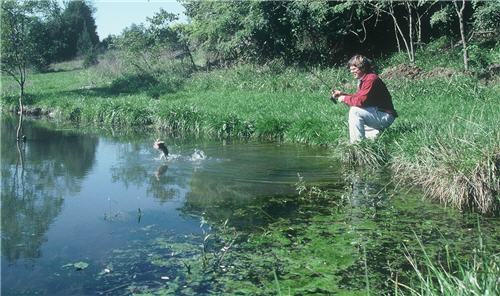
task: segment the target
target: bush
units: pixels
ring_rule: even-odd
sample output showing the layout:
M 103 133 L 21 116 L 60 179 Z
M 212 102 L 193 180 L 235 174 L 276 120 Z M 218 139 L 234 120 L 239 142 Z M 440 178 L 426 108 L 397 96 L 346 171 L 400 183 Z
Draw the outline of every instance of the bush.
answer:
M 113 93 L 134 93 L 147 90 L 153 87 L 159 83 L 157 79 L 151 74 L 142 73 L 132 74 L 128 73 L 123 75 L 123 76 L 116 79 L 111 83 L 110 88 Z
M 83 64 L 82 64 L 84 68 L 88 68 L 91 66 L 96 65 L 98 64 L 97 53 L 95 49 L 92 49 L 88 50 L 84 57 Z

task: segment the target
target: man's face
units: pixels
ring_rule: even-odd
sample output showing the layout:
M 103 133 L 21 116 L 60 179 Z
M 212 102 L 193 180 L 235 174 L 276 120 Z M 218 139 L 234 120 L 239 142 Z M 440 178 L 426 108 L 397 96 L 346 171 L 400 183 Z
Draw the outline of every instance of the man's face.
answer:
M 365 74 L 362 70 L 355 66 L 350 66 L 350 72 L 353 74 L 354 78 L 359 79 L 361 79 Z

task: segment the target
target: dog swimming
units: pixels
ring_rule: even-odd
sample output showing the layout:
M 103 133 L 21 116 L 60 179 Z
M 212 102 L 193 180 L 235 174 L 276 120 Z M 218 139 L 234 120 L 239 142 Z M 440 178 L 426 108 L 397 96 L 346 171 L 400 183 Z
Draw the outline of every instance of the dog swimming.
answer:
M 169 152 L 167 147 L 164 141 L 162 141 L 159 139 L 158 139 L 154 142 L 153 147 L 156 149 L 162 152 L 162 153 L 160 157 L 161 158 L 167 159 Z

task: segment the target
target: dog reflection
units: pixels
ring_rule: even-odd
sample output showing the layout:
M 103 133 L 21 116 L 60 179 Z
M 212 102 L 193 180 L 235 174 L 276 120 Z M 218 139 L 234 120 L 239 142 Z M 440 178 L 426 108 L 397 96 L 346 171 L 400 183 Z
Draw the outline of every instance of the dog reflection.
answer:
M 166 165 L 162 165 L 158 167 L 158 168 L 154 173 L 155 176 L 158 181 L 159 181 L 161 176 L 163 176 L 166 172 L 168 168 L 168 165 L 164 164 Z

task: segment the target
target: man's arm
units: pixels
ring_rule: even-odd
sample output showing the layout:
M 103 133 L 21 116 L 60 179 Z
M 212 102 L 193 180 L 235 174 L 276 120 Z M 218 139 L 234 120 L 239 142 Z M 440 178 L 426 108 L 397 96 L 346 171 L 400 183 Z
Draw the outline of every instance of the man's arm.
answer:
M 368 99 L 368 95 L 372 89 L 374 83 L 376 79 L 377 78 L 373 79 L 367 79 L 362 82 L 361 87 L 355 94 L 349 95 L 340 96 L 338 101 L 341 101 L 350 106 L 354 106 L 359 107 L 363 106 L 364 102 Z

